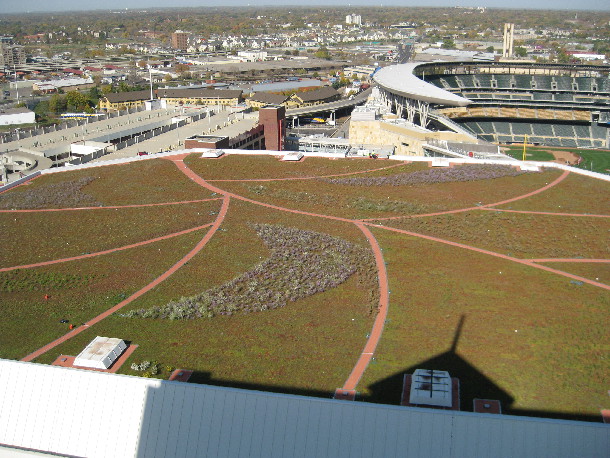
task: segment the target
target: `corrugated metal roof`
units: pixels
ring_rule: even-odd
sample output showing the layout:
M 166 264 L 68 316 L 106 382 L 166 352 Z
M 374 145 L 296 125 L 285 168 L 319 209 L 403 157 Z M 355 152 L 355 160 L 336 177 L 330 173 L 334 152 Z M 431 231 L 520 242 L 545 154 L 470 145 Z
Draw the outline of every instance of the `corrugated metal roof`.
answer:
M 157 380 L 13 361 L 0 360 L 0 444 L 71 455 L 94 457 L 177 457 L 186 456 L 209 457 L 455 457 L 606 457 L 610 448 L 610 428 L 602 424 L 423 409 L 287 395 Z
M 413 74 L 413 69 L 422 63 L 409 63 L 385 67 L 375 73 L 374 79 L 379 85 L 388 90 L 413 99 L 433 103 L 452 106 L 467 106 L 471 101 L 423 81 Z
M 325 86 L 318 89 L 306 92 L 300 92 L 293 95 L 293 97 L 298 98 L 303 102 L 311 102 L 323 100 L 340 97 L 340 93 L 331 86 Z
M 141 90 L 139 91 L 133 91 L 114 93 L 109 93 L 104 96 L 110 103 L 117 103 L 130 102 L 137 101 L 150 100 L 150 90 Z

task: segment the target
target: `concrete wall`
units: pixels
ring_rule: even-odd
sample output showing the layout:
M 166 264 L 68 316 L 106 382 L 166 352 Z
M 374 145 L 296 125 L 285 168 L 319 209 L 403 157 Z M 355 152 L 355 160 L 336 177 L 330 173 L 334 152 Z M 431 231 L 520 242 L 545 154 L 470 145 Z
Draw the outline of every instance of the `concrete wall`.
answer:
M 361 144 L 384 146 L 390 145 L 395 146 L 395 151 L 397 155 L 416 156 L 424 156 L 423 144 L 430 140 L 444 140 L 462 142 L 472 142 L 473 138 L 467 135 L 453 132 L 443 131 L 433 132 L 420 130 L 417 128 L 412 128 L 407 125 L 394 124 L 380 120 L 372 121 L 355 121 L 351 120 L 349 133 L 350 143 L 354 145 Z

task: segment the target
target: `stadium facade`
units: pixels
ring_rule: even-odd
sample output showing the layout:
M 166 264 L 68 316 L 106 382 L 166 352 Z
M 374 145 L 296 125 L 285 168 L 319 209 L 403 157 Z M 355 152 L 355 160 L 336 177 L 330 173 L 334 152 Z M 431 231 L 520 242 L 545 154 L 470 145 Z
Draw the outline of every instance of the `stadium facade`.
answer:
M 406 64 L 387 67 L 377 72 L 374 77 L 379 89 L 379 100 L 396 116 L 427 130 L 459 133 L 468 132 L 479 143 L 509 144 L 526 142 L 539 145 L 580 148 L 610 148 L 610 66 L 489 62 L 435 62 L 418 64 Z

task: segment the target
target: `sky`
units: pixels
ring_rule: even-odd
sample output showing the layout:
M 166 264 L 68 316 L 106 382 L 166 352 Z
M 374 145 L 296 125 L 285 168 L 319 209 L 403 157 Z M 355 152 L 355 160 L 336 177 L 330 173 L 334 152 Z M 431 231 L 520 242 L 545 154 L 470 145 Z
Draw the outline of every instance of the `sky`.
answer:
M 14 13 L 52 11 L 64 11 L 132 8 L 139 9 L 151 7 L 212 6 L 240 6 L 244 5 L 261 6 L 303 5 L 303 0 L 264 0 L 260 1 L 246 0 L 175 0 L 170 2 L 166 0 L 66 0 L 0 0 L 0 13 Z M 350 5 L 357 6 L 425 6 L 431 7 L 440 6 L 481 6 L 503 8 L 569 9 L 610 11 L 610 1 L 606 0 L 538 0 L 431 0 L 424 2 L 417 0 L 317 0 L 313 0 L 309 5 L 339 6 L 346 7 Z

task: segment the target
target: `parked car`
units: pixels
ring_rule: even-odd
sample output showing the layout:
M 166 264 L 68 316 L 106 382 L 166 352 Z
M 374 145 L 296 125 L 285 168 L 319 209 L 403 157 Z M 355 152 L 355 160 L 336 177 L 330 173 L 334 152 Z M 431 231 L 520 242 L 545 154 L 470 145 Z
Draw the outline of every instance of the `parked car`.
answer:
M 149 153 L 145 151 L 141 151 L 136 154 L 139 156 L 144 156 L 149 154 Z

